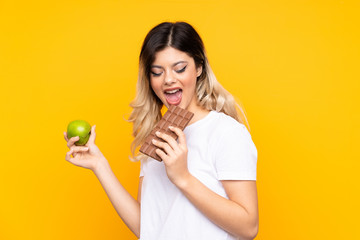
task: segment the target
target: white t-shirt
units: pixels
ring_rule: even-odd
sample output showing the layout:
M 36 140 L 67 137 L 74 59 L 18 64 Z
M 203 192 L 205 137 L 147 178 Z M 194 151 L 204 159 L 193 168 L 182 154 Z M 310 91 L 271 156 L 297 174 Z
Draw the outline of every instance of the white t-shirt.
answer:
M 188 150 L 188 156 L 187 160 L 189 172 L 210 189 L 223 197 L 228 198 L 220 180 L 256 180 L 257 150 L 246 127 L 229 116 L 221 112 L 211 111 L 207 116 L 188 126 L 184 129 Z M 238 239 L 213 223 L 195 207 L 167 177 L 164 163 L 153 159 L 149 157 L 141 162 L 140 176 L 144 176 L 141 193 L 141 213 L 140 240 L 231 240 Z

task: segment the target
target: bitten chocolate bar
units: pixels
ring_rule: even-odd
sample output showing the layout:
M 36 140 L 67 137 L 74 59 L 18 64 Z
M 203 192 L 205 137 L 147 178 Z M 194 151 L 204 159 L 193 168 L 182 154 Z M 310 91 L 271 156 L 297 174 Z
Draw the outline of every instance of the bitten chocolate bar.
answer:
M 146 139 L 144 143 L 141 147 L 139 151 L 144 154 L 149 156 L 159 161 L 162 161 L 160 157 L 156 153 L 155 151 L 158 147 L 152 144 L 152 138 L 158 141 L 165 142 L 161 139 L 155 135 L 156 130 L 171 136 L 177 141 L 178 136 L 172 131 L 167 127 L 171 126 L 180 128 L 183 131 L 192 118 L 194 114 L 193 113 L 174 105 L 171 105 L 167 112 L 166 112 L 162 118 L 157 124 Z

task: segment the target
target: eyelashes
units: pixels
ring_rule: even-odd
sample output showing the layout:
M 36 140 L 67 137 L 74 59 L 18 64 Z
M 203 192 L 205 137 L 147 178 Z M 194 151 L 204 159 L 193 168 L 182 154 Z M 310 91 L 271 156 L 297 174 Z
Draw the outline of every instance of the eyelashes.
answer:
M 185 67 L 181 69 L 176 71 L 177 73 L 181 73 L 184 72 L 187 66 L 187 64 Z
M 151 70 L 151 75 L 155 77 L 157 77 L 161 75 L 162 73 L 163 72 L 159 73 L 156 73 L 152 71 Z M 179 70 L 176 70 L 177 73 L 182 73 L 186 70 L 187 66 L 186 64 L 186 66 Z
M 160 76 L 162 74 L 160 73 L 155 73 L 151 71 L 151 74 L 155 77 Z

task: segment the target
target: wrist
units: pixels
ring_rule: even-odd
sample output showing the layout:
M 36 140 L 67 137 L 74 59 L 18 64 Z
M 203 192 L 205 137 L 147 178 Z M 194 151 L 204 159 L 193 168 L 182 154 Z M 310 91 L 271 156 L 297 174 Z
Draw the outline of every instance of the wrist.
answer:
M 185 176 L 176 182 L 175 184 L 179 189 L 180 190 L 182 191 L 187 188 L 191 185 L 191 181 L 192 181 L 194 177 L 189 171 Z
M 108 168 L 110 168 L 110 166 L 106 158 L 100 158 L 96 163 L 92 170 L 96 176 L 97 175 L 99 174 Z

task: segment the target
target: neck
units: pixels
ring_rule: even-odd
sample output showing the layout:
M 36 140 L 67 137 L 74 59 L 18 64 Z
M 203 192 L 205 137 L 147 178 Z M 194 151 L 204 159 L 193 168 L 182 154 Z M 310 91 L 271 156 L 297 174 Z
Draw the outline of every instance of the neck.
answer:
M 194 115 L 192 119 L 190 121 L 188 125 L 192 124 L 202 119 L 208 115 L 210 111 L 206 109 L 202 108 L 199 106 L 192 106 L 194 107 L 189 107 L 187 110 L 194 113 Z

